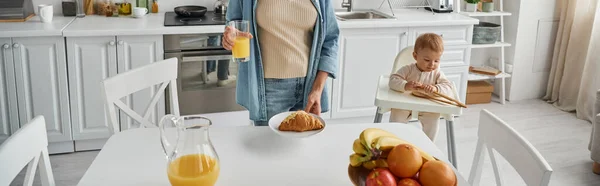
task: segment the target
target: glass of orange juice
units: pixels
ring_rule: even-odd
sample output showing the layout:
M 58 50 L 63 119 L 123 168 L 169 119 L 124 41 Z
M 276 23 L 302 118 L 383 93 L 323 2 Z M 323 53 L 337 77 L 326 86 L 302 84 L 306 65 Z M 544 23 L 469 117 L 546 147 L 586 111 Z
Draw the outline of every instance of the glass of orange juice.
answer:
M 233 60 L 237 62 L 246 62 L 249 60 L 250 54 L 249 21 L 245 20 L 236 20 L 228 22 L 228 26 L 234 28 L 235 32 L 232 33 L 231 37 L 234 41 L 234 45 L 232 49 Z

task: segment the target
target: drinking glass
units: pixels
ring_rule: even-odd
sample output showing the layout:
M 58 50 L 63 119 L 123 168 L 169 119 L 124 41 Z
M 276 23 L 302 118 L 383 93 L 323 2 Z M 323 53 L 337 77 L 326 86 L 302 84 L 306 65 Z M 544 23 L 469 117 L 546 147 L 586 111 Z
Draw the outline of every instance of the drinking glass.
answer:
M 232 49 L 233 60 L 237 62 L 248 62 L 250 55 L 250 44 L 249 21 L 245 20 L 237 20 L 228 22 L 228 26 L 232 27 L 235 31 L 231 33 L 230 37 L 234 40 L 234 45 Z

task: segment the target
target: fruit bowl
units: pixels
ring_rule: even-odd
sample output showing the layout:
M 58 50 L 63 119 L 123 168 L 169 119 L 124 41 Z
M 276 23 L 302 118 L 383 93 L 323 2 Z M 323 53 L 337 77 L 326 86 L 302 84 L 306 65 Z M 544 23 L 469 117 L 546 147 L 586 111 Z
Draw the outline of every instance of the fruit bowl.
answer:
M 326 127 L 326 124 L 324 120 L 320 117 L 314 114 L 310 113 L 309 114 L 318 119 L 323 124 L 323 128 L 318 130 L 307 131 L 303 132 L 283 131 L 279 131 L 279 126 L 285 118 L 289 116 L 291 114 L 295 112 L 293 111 L 289 111 L 291 112 L 286 112 L 280 113 L 272 117 L 269 121 L 269 126 L 271 130 L 280 135 L 284 137 L 295 138 L 306 138 L 317 134 L 322 132 Z
M 367 169 L 361 166 L 357 167 L 354 167 L 350 165 L 348 165 L 348 174 L 349 178 L 353 184 L 355 186 L 366 186 L 366 181 L 369 174 L 372 170 Z M 457 186 L 457 184 L 453 185 L 456 186 Z M 456 174 L 455 177 L 456 179 Z

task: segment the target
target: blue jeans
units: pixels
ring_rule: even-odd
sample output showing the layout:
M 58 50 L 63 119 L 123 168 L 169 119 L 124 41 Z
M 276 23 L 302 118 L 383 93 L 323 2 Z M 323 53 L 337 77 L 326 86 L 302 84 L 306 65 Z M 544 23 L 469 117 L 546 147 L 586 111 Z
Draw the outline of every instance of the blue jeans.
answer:
M 303 109 L 303 95 L 305 78 L 300 78 L 278 79 L 264 79 L 265 85 L 267 117 L 269 119 L 275 115 L 283 112 L 301 110 Z M 255 126 L 268 126 L 268 121 L 254 121 Z

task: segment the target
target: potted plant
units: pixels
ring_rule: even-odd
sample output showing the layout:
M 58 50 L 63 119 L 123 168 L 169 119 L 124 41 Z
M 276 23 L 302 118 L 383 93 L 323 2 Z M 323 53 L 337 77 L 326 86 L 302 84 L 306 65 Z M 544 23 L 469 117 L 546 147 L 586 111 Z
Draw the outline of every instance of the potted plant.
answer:
M 479 0 L 465 0 L 467 4 L 466 5 L 466 11 L 469 12 L 476 12 L 477 10 L 477 4 L 481 1 Z

